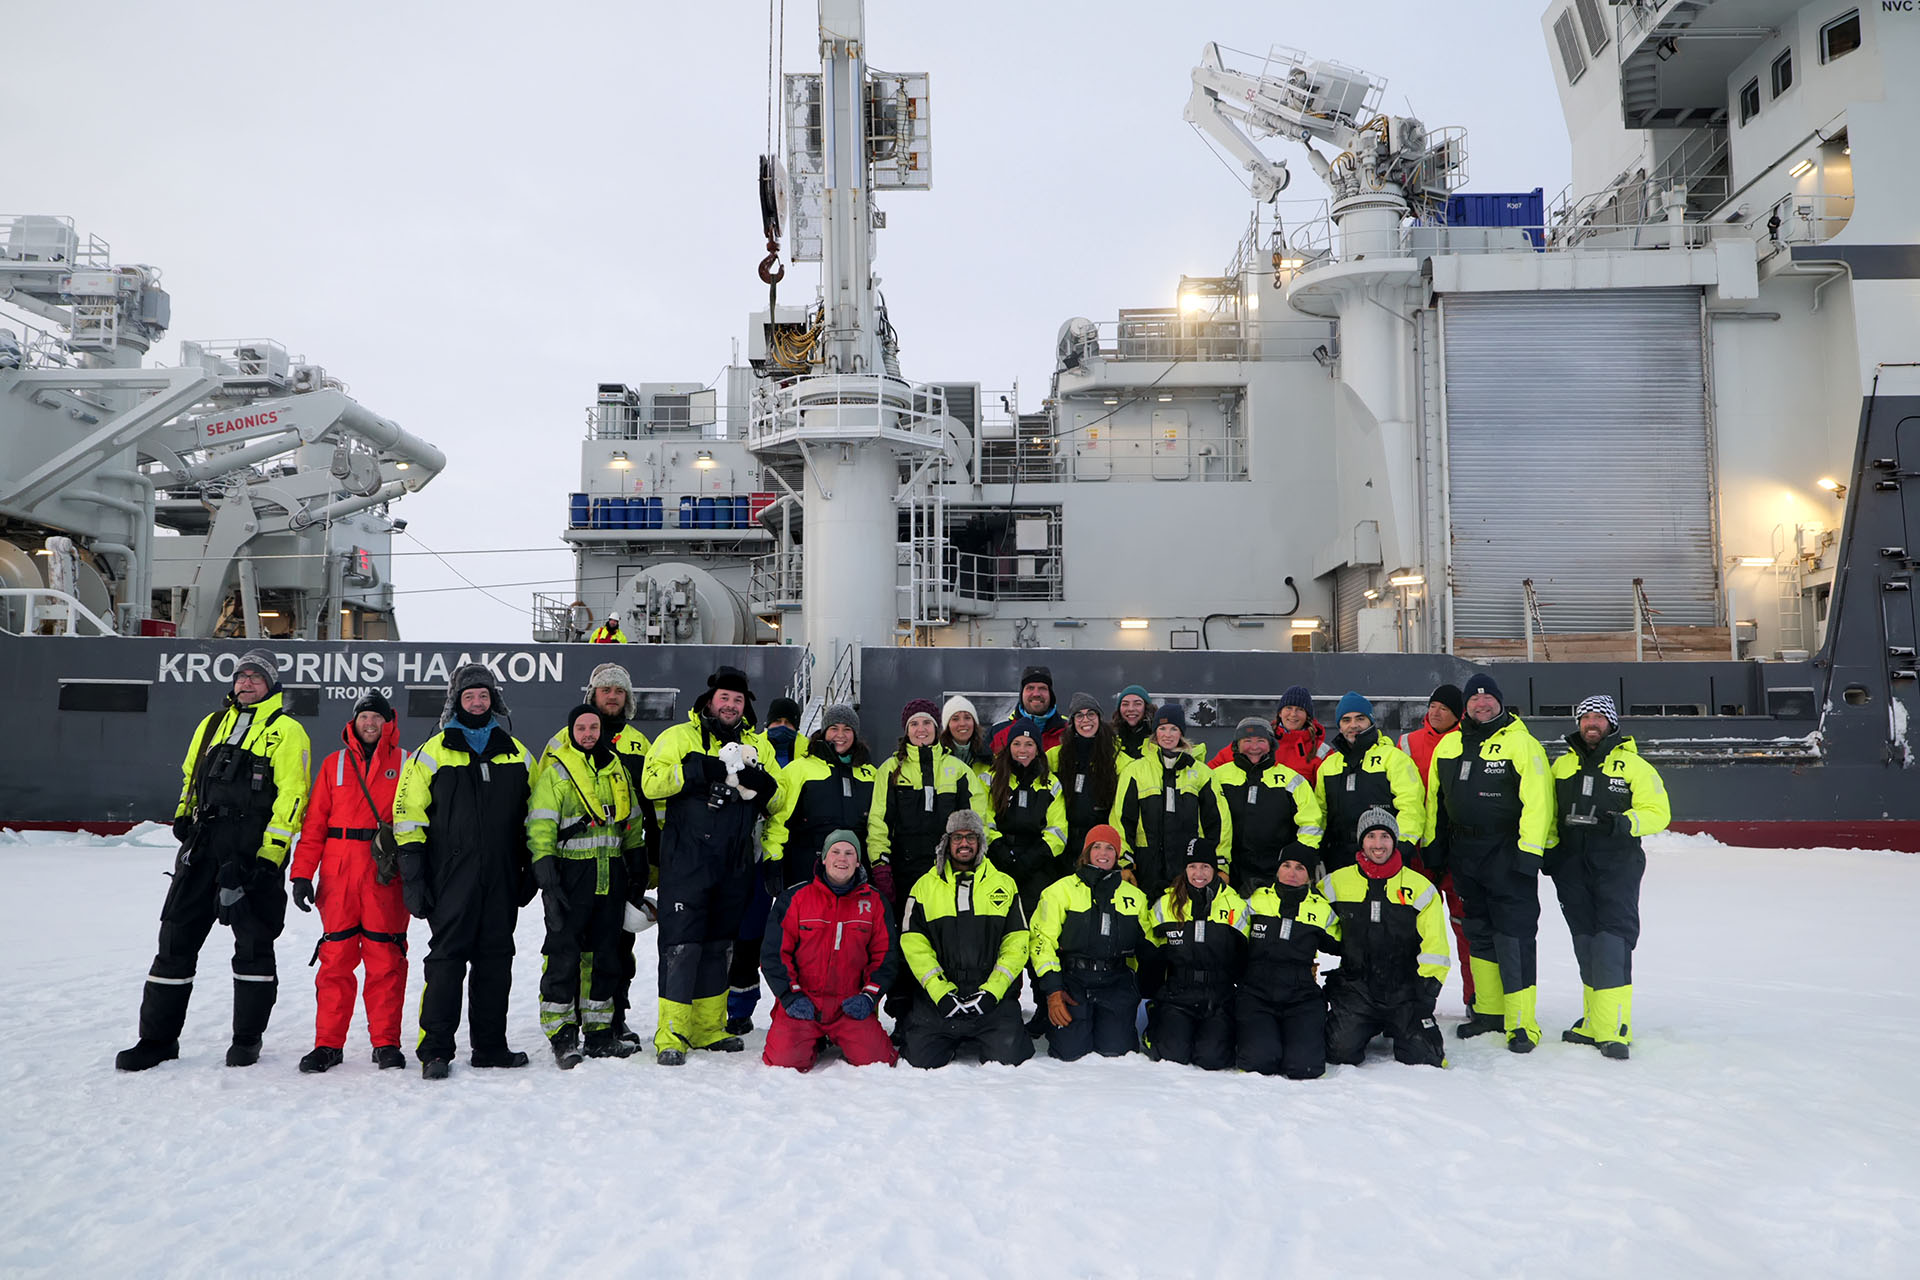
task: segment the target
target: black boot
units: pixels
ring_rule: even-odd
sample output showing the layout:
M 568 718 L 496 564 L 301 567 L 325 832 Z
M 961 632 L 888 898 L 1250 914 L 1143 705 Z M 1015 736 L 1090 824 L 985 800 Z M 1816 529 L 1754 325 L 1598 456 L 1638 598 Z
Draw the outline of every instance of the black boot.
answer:
M 262 1043 L 259 1039 L 247 1040 L 235 1039 L 231 1044 L 226 1055 L 226 1065 L 230 1067 L 244 1067 L 256 1064 L 259 1059 Z
M 1467 1019 L 1456 1028 L 1456 1037 L 1464 1039 L 1487 1033 L 1503 1032 L 1505 1028 L 1504 1014 L 1487 1014 L 1474 1011 L 1469 1013 Z
M 300 1059 L 297 1069 L 302 1073 L 314 1074 L 322 1073 L 343 1062 L 343 1054 L 341 1048 L 317 1046 Z
M 448 1060 L 443 1058 L 433 1058 L 422 1061 L 422 1078 L 430 1080 L 443 1080 L 448 1078 L 450 1074 L 450 1065 Z
M 406 1064 L 405 1056 L 397 1045 L 374 1046 L 370 1060 L 380 1069 L 392 1069 L 403 1068 Z
M 581 1057 L 578 1028 L 570 1024 L 560 1028 L 549 1037 L 551 1047 L 557 1066 L 562 1070 L 571 1070 L 580 1063 Z
M 657 1066 L 684 1066 L 687 1061 L 686 1052 L 678 1049 L 665 1049 L 658 1051 L 656 1057 Z
M 134 1072 L 147 1070 L 163 1062 L 177 1059 L 179 1055 L 178 1040 L 151 1040 L 142 1038 L 132 1047 L 117 1054 L 115 1060 L 116 1070 Z
M 741 1036 L 750 1033 L 754 1030 L 754 1021 L 750 1015 L 734 1017 L 729 1017 L 725 1024 L 724 1029 L 730 1036 Z
M 497 1049 L 474 1049 L 470 1056 L 470 1065 L 476 1068 L 516 1068 L 528 1066 L 529 1060 L 528 1055 L 524 1052 L 502 1047 Z
M 1026 1022 L 1026 1031 L 1029 1036 L 1035 1038 L 1045 1037 L 1048 1028 L 1051 1024 L 1047 1009 L 1044 1002 Z
M 615 1037 L 622 1042 L 629 1045 L 636 1051 L 642 1047 L 644 1042 L 639 1034 L 631 1030 L 627 1024 L 624 1011 L 616 1014 L 611 1028 Z
M 1596 1044 L 1593 1038 L 1584 1031 L 1584 1018 L 1577 1021 L 1572 1027 L 1562 1032 L 1561 1038 L 1563 1042 L 1592 1046 Z
M 1524 1054 L 1531 1053 L 1536 1046 L 1533 1038 L 1523 1029 L 1517 1029 L 1507 1036 L 1507 1047 L 1509 1051 L 1518 1054 Z
M 584 1048 L 586 1056 L 597 1058 L 626 1058 L 637 1051 L 637 1046 L 620 1038 L 612 1027 L 589 1030 L 585 1035 Z
M 744 1051 L 744 1041 L 738 1035 L 729 1035 L 711 1043 L 695 1047 L 703 1050 L 728 1053 L 735 1053 Z
M 1616 1060 L 1628 1060 L 1631 1054 L 1627 1042 L 1617 1041 L 1602 1042 L 1599 1047 L 1604 1057 Z

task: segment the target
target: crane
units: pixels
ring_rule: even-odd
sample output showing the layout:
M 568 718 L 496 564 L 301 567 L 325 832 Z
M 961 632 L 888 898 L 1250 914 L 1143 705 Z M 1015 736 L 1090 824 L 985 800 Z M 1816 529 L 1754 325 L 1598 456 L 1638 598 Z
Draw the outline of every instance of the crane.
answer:
M 1270 203 L 1287 187 L 1290 175 L 1285 160 L 1268 157 L 1257 141 L 1272 136 L 1302 143 L 1316 172 L 1328 183 L 1338 203 L 1362 197 L 1371 205 L 1384 199 L 1421 215 L 1431 211 L 1464 177 L 1464 147 L 1456 130 L 1437 140 L 1418 119 L 1380 114 L 1377 109 L 1386 81 L 1360 70 L 1276 45 L 1257 70 L 1230 67 L 1219 43 L 1204 45 L 1183 117 L 1223 145 L 1249 171 L 1255 199 Z M 1314 148 L 1316 142 L 1338 150 L 1331 161 Z

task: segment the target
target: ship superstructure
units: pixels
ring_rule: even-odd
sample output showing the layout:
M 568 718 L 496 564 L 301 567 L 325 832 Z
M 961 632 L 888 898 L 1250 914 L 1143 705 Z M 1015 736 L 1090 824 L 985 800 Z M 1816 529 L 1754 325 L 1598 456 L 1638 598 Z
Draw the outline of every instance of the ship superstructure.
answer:
M 858 516 L 868 555 L 832 577 L 885 586 L 892 605 L 833 644 L 1299 649 L 1560 658 L 1799 657 L 1820 648 L 1860 407 L 1874 368 L 1903 354 L 1915 307 L 1863 281 L 1843 247 L 1914 243 L 1907 144 L 1884 134 L 1854 159 L 1860 128 L 1888 129 L 1904 87 L 1882 83 L 1909 36 L 1904 19 L 1847 4 L 1556 1 L 1542 17 L 1575 150 L 1575 187 L 1558 197 L 1465 193 L 1466 136 L 1376 110 L 1384 82 L 1360 70 L 1279 48 L 1254 58 L 1209 45 L 1196 66 L 1188 114 L 1247 165 L 1256 210 L 1220 276 L 1183 279 L 1168 303 L 1062 324 L 1050 394 L 1033 412 L 982 383 L 934 380 L 899 405 L 913 441 L 867 466 L 893 493 Z M 597 414 L 567 532 L 580 554 L 578 617 L 654 607 L 633 584 L 677 575 L 698 623 L 645 624 L 645 638 L 772 641 L 815 635 L 820 553 L 807 534 L 828 527 L 827 447 L 805 448 L 769 426 L 798 411 L 796 387 L 828 366 L 839 280 L 867 278 L 867 256 L 840 271 L 820 192 L 831 141 L 845 170 L 848 120 L 813 75 L 786 76 L 785 202 L 796 260 L 825 259 L 819 300 L 751 317 L 748 360 L 716 387 L 610 387 L 642 430 L 646 467 Z M 904 79 L 866 75 L 865 185 L 843 172 L 834 199 L 866 198 L 864 251 L 885 216 L 871 204 L 876 174 L 897 172 L 901 117 L 919 130 L 912 170 L 926 186 L 926 103 Z M 1330 198 L 1285 200 L 1287 149 L 1310 156 Z M 1221 558 L 1139 535 L 1147 520 L 1233 549 Z
M 390 537 L 406 523 L 390 514 L 390 504 L 425 484 L 446 465 L 440 450 L 357 402 L 329 372 L 266 340 L 183 342 L 177 367 L 145 362 L 171 320 L 171 302 L 154 267 L 114 263 L 109 247 L 62 216 L 0 216 L 0 629 L 22 633 L 339 638 L 395 638 Z

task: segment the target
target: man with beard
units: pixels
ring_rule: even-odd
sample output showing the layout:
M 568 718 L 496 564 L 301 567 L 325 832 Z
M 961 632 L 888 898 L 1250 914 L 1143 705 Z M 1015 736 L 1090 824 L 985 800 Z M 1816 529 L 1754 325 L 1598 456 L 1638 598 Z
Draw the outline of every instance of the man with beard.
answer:
M 1614 701 L 1607 695 L 1593 695 L 1576 707 L 1577 729 L 1566 737 L 1570 750 L 1553 763 L 1557 836 L 1549 842 L 1543 868 L 1552 878 L 1569 928 L 1583 985 L 1583 1017 L 1561 1037 L 1568 1042 L 1594 1045 L 1609 1059 L 1629 1058 L 1632 985 L 1631 959 L 1639 931 L 1639 888 L 1646 867 L 1642 838 L 1666 829 L 1670 819 L 1669 797 L 1657 770 L 1638 755 L 1634 739 L 1621 733 Z
M 1271 884 L 1283 858 L 1292 854 L 1304 865 L 1314 861 L 1323 836 L 1321 808 L 1311 783 L 1275 759 L 1276 736 L 1267 721 L 1249 716 L 1238 723 L 1228 759 L 1214 766 L 1213 779 L 1231 815 L 1231 877 L 1234 888 L 1245 897 Z
M 1464 687 L 1466 716 L 1459 733 L 1444 738 L 1434 749 L 1426 829 L 1431 861 L 1450 870 L 1463 900 L 1475 995 L 1472 1013 L 1456 1030 L 1462 1039 L 1495 1030 L 1504 1032 L 1510 1051 L 1527 1054 L 1540 1040 L 1535 1014 L 1536 941 L 1539 910 L 1537 876 L 1553 824 L 1554 782 L 1543 749 L 1519 718 L 1504 707 L 1501 691 L 1489 675 L 1471 676 Z
M 776 799 L 773 747 L 753 728 L 752 695 L 745 672 L 724 665 L 709 676 L 706 690 L 697 698 L 687 720 L 664 731 L 646 757 L 641 788 L 646 800 L 664 805 L 659 866 L 659 1019 L 654 1044 L 660 1065 L 684 1066 L 690 1049 L 741 1052 L 743 1041 L 726 1030 L 729 965 L 742 920 L 758 876 L 755 823 Z M 777 875 L 778 861 L 765 866 Z
M 1315 778 L 1316 798 L 1321 801 L 1325 831 L 1318 880 L 1354 862 L 1359 845 L 1358 818 L 1368 810 L 1379 806 L 1394 812 L 1403 856 L 1408 855 L 1425 822 L 1425 797 L 1418 768 L 1411 759 L 1376 728 L 1372 702 L 1352 690 L 1341 698 L 1336 713 L 1337 736 L 1333 740 L 1333 749 L 1320 761 Z
M 1059 744 L 1067 730 L 1067 719 L 1058 709 L 1050 668 L 1036 665 L 1026 668 L 1022 675 L 1018 705 L 1008 719 L 995 726 L 991 739 L 991 750 L 997 758 L 1013 728 L 1022 722 L 1031 725 L 1044 753 Z

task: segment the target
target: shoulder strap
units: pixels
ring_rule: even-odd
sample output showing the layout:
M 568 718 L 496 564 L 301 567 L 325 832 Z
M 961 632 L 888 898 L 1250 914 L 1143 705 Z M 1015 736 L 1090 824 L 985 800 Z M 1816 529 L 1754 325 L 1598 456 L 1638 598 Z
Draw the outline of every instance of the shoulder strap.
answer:
M 352 772 L 366 800 L 377 825 L 382 823 L 378 806 L 372 797 L 364 775 L 364 768 L 357 768 Z M 342 749 L 351 751 L 355 748 L 350 744 Z M 371 764 L 371 756 L 366 763 Z

